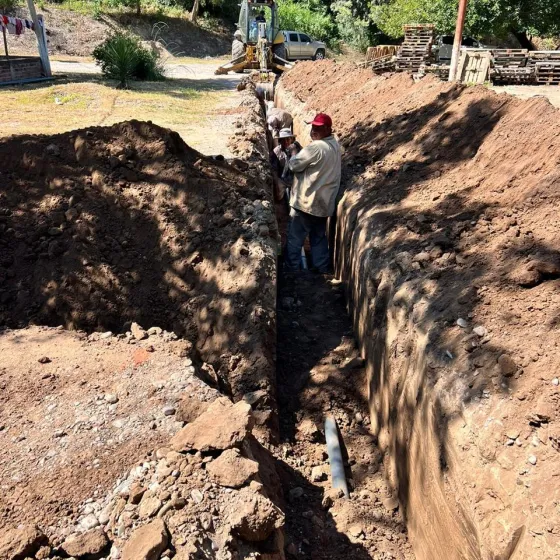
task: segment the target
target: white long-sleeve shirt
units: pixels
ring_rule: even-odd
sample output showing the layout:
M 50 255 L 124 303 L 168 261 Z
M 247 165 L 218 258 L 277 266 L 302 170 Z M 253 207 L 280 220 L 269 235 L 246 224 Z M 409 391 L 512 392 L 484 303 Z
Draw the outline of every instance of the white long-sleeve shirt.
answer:
M 335 137 L 331 135 L 321 140 L 316 140 L 312 142 L 290 160 L 289 167 L 295 173 L 290 199 L 290 206 L 296 209 L 318 217 L 324 217 L 333 216 L 335 209 L 336 197 L 340 186 L 341 174 L 341 148 Z

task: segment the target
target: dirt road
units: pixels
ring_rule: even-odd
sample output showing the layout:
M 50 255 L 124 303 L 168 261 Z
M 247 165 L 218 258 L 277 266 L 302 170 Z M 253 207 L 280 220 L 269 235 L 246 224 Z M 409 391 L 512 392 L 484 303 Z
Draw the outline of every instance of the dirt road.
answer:
M 239 96 L 236 87 L 241 75 L 215 76 L 214 72 L 220 60 L 206 63 L 186 62 L 168 64 L 165 69 L 169 79 L 163 82 L 135 82 L 128 91 L 116 89 L 112 84 L 102 79 L 95 63 L 76 58 L 75 60 L 53 61 L 52 68 L 57 79 L 53 84 L 44 83 L 0 90 L 0 114 L 3 124 L 0 136 L 9 136 L 28 133 L 39 134 L 54 134 L 91 126 L 110 125 L 130 119 L 149 120 L 161 126 L 175 130 L 194 148 L 208 155 L 222 154 L 227 157 L 231 156 L 223 130 L 232 126 L 239 103 Z

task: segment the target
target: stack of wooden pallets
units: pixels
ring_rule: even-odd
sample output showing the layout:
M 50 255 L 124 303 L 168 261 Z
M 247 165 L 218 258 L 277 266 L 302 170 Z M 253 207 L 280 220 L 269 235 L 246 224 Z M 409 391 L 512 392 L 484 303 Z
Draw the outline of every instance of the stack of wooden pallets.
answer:
M 535 83 L 536 74 L 535 73 L 535 68 L 527 67 L 508 68 L 506 67 L 496 67 L 491 70 L 490 76 L 494 84 L 524 84 L 526 85 Z
M 396 69 L 402 71 L 407 71 L 418 72 L 421 66 L 427 62 L 431 53 L 431 49 L 434 38 L 434 24 L 419 24 L 417 25 L 404 25 L 404 40 L 397 54 L 396 65 Z
M 560 81 L 560 51 L 532 51 L 528 53 L 527 68 L 530 68 L 534 73 L 537 84 L 538 83 L 544 84 L 559 85 Z
M 560 60 L 558 61 L 548 61 L 536 62 L 536 79 L 537 83 L 541 84 L 552 85 L 560 85 Z

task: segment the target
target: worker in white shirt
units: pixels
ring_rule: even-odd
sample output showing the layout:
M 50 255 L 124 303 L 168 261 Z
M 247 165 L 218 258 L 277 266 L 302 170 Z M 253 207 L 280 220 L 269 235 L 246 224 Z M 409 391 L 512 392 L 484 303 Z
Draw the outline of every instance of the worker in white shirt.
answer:
M 290 223 L 288 233 L 285 262 L 285 271 L 292 272 L 299 270 L 301 262 L 301 252 L 306 239 L 309 235 L 313 268 L 322 274 L 329 271 L 329 254 L 327 234 L 327 219 L 334 214 L 341 177 L 341 151 L 340 146 L 332 131 L 332 119 L 324 113 L 318 113 L 311 123 L 311 143 L 290 159 L 289 168 L 295 174 L 290 197 Z

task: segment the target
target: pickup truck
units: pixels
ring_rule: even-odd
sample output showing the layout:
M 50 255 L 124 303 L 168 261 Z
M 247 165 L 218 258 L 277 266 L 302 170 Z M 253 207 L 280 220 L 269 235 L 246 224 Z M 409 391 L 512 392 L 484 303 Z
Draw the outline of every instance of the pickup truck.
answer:
M 313 40 L 310 36 L 304 33 L 295 31 L 282 31 L 284 38 L 284 45 L 286 53 L 286 58 L 289 60 L 321 60 L 325 58 L 326 52 L 326 44 L 322 42 Z

